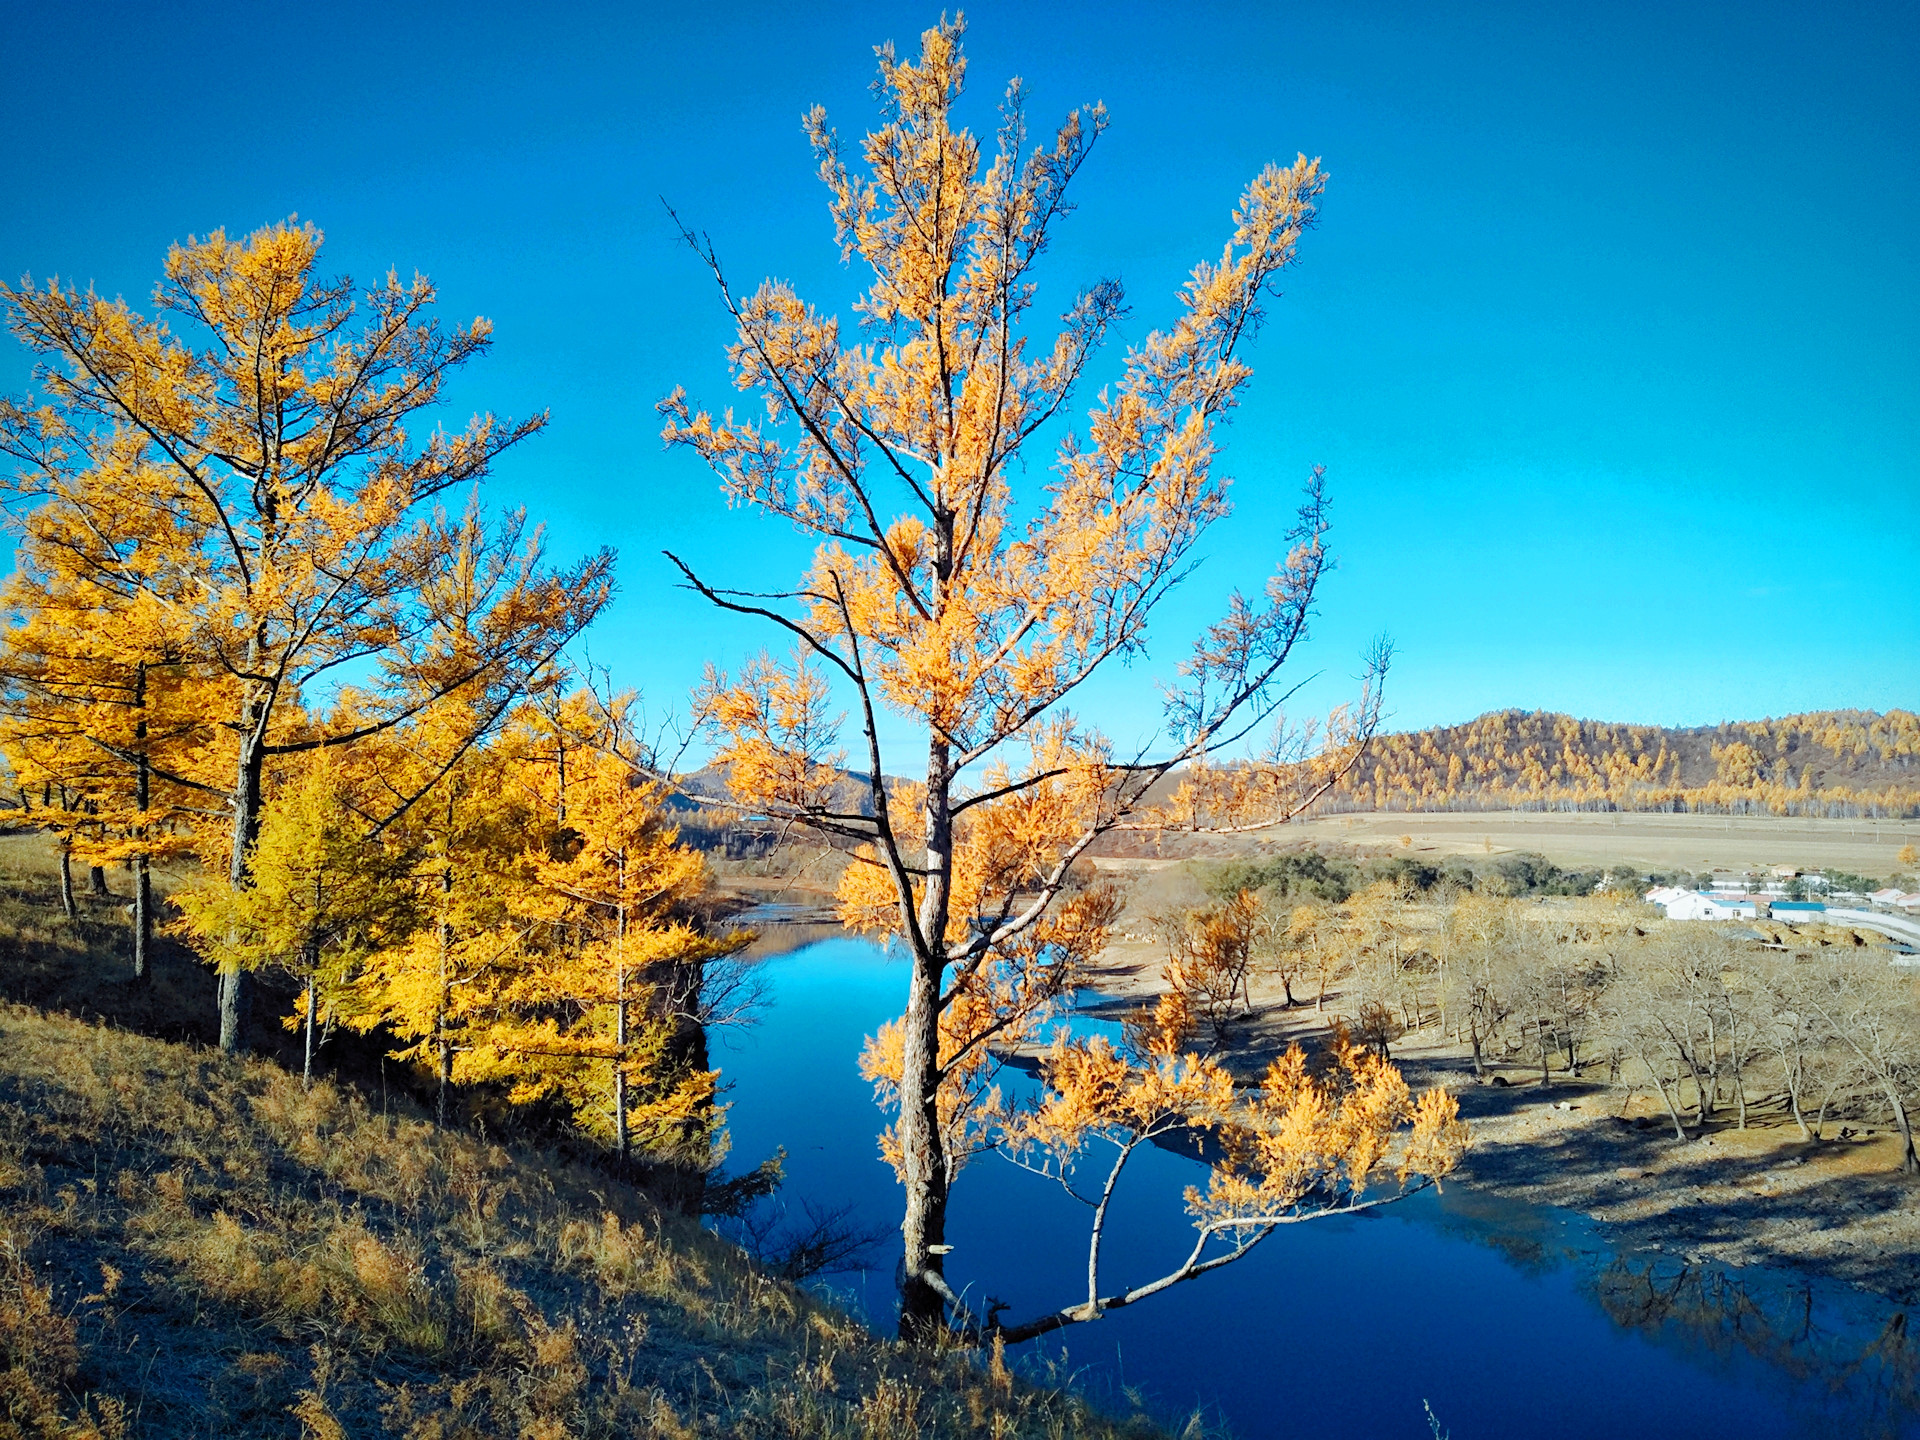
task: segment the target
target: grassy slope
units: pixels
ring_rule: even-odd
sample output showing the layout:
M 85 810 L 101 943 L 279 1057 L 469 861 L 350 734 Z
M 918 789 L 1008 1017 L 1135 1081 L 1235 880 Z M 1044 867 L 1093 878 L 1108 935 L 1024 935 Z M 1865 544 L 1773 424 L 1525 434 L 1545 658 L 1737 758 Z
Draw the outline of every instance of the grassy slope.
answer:
M 95 901 L 75 925 L 58 916 L 49 859 L 38 836 L 0 839 L 0 1126 L 0 1440 L 13 1436 L 408 1436 L 415 1440 L 558 1436 L 1099 1437 L 1158 1434 L 1147 1422 L 1111 1423 L 1064 1390 L 1014 1378 L 990 1357 L 917 1355 L 877 1339 L 814 1297 L 759 1272 L 739 1250 L 596 1168 L 530 1147 L 512 1148 L 432 1125 L 395 1085 L 388 1101 L 327 1079 L 310 1090 L 272 1058 L 228 1059 L 195 1040 L 211 1007 L 211 978 L 181 950 L 166 952 L 149 987 L 127 980 L 122 901 Z M 263 1004 L 261 1039 L 283 1041 Z
M 915 1356 L 871 1336 L 809 1295 L 758 1273 L 739 1251 L 599 1172 L 442 1130 L 413 1115 L 383 1115 L 351 1091 L 320 1082 L 309 1092 L 278 1066 L 11 1006 L 0 1009 L 0 1401 L 0 1433 L 333 1436 L 393 1433 L 430 1440 L 467 1436 L 1109 1436 L 1152 1432 L 1095 1417 L 1071 1394 L 1015 1380 L 989 1358 Z

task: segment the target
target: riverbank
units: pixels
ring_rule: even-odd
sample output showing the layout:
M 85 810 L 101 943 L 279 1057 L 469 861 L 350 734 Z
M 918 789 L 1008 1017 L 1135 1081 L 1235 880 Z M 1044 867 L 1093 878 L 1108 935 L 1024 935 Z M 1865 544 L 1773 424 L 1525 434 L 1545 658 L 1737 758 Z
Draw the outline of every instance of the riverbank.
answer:
M 1752 1107 L 1748 1130 L 1724 1123 L 1687 1142 L 1677 1141 L 1655 1096 L 1621 1092 L 1557 1074 L 1542 1088 L 1537 1068 L 1493 1065 L 1488 1084 L 1475 1082 L 1469 1055 L 1430 1027 L 1394 1042 L 1393 1056 L 1416 1089 L 1442 1085 L 1455 1091 L 1475 1140 L 1454 1181 L 1509 1200 L 1579 1211 L 1595 1221 L 1613 1244 L 1736 1266 L 1783 1265 L 1864 1288 L 1902 1303 L 1920 1302 L 1920 1185 L 1900 1175 L 1895 1137 L 1870 1130 L 1844 1139 L 1807 1143 L 1779 1106 Z M 1230 1065 L 1250 1079 L 1296 1038 L 1308 1044 L 1325 1034 L 1341 997 L 1330 992 L 1327 1012 L 1316 1014 L 1309 984 L 1298 992 L 1307 998 L 1290 1008 L 1272 982 L 1254 981 L 1254 1014 L 1236 1030 Z M 741 882 L 741 920 L 762 926 L 752 954 L 769 955 L 841 934 L 825 896 L 810 886 Z M 1160 993 L 1164 951 L 1155 941 L 1122 937 L 1102 952 L 1090 981 L 1106 1001 L 1092 1009 L 1113 1016 Z
M 1678 1142 L 1657 1099 L 1556 1075 L 1543 1087 L 1537 1067 L 1493 1066 L 1486 1084 L 1475 1082 L 1469 1055 L 1432 1027 L 1394 1042 L 1392 1055 L 1416 1090 L 1441 1085 L 1454 1091 L 1475 1139 L 1453 1180 L 1508 1199 L 1584 1212 L 1617 1245 L 1736 1266 L 1784 1265 L 1861 1287 L 1905 1304 L 1920 1300 L 1920 1183 L 1899 1174 L 1897 1138 L 1870 1129 L 1848 1139 L 1808 1143 L 1778 1106 L 1750 1107 L 1749 1129 L 1719 1123 L 1689 1142 Z M 1227 1062 L 1250 1079 L 1295 1039 L 1309 1044 L 1327 1032 L 1339 996 L 1330 994 L 1328 1011 L 1316 1014 L 1312 998 L 1289 1009 L 1282 996 L 1255 982 L 1253 1015 L 1239 1027 Z M 1102 954 L 1090 983 L 1107 1000 L 1093 1012 L 1117 1015 L 1159 992 L 1162 952 L 1150 941 L 1121 940 Z

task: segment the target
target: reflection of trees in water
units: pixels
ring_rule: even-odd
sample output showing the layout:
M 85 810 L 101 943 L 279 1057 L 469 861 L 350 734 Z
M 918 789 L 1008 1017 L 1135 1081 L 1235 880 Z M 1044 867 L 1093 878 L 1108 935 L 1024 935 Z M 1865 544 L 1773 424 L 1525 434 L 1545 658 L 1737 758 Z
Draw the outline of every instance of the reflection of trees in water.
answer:
M 1799 1384 L 1805 1394 L 1822 1399 L 1822 1429 L 1868 1437 L 1895 1437 L 1911 1433 L 1913 1419 L 1920 1414 L 1920 1355 L 1909 1339 L 1905 1311 L 1868 1312 L 1873 1303 L 1861 1296 L 1862 1309 L 1853 1315 L 1838 1313 L 1845 1305 L 1817 1297 L 1812 1283 L 1777 1276 L 1749 1277 L 1732 1271 L 1668 1260 L 1614 1257 L 1589 1278 L 1589 1289 L 1614 1323 L 1660 1342 L 1674 1342 L 1723 1357 L 1754 1356 Z M 1844 1420 L 1846 1431 L 1830 1429 Z

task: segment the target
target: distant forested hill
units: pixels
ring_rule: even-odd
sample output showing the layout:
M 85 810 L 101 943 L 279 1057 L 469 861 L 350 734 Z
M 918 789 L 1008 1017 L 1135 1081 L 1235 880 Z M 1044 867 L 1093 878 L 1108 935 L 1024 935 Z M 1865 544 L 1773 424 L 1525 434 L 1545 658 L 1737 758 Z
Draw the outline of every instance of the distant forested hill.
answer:
M 1460 810 L 1504 808 L 1611 809 L 1830 816 L 1908 816 L 1920 814 L 1920 717 L 1911 712 L 1830 711 L 1688 729 L 1595 722 L 1557 713 L 1510 710 L 1486 714 L 1466 724 L 1379 737 L 1331 800 L 1333 808 Z

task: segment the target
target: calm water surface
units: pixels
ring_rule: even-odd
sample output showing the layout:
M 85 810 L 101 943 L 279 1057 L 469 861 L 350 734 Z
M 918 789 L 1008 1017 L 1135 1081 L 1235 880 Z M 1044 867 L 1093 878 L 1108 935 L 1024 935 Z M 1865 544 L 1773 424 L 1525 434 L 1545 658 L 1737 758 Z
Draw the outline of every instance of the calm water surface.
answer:
M 1580 1216 L 1499 1202 L 1456 1186 L 1375 1213 L 1282 1229 L 1246 1260 L 1047 1342 L 1096 1397 L 1134 1386 L 1164 1418 L 1202 1409 L 1240 1436 L 1428 1437 L 1423 1399 L 1456 1440 L 1542 1435 L 1559 1440 L 1683 1437 L 1919 1436 L 1916 1362 L 1897 1308 L 1851 1290 L 1765 1270 L 1731 1271 L 1609 1249 Z M 880 1117 L 855 1066 L 861 1040 L 900 1008 L 905 965 L 865 942 L 836 938 L 765 962 L 769 1004 L 757 1027 L 720 1038 L 714 1056 L 730 1086 L 733 1168 L 744 1169 L 782 1146 L 788 1153 L 784 1202 L 850 1203 L 875 1228 L 898 1225 L 898 1187 L 874 1145 Z M 948 1275 L 959 1288 L 1010 1302 L 1009 1320 L 1082 1298 L 1086 1210 L 1046 1182 L 988 1155 L 966 1169 L 955 1186 Z M 1107 1288 L 1165 1273 L 1192 1245 L 1179 1194 L 1202 1173 L 1191 1160 L 1153 1150 L 1131 1163 L 1105 1247 Z M 894 1256 L 881 1246 L 882 1268 L 828 1281 L 844 1301 L 883 1328 L 892 1322 Z

